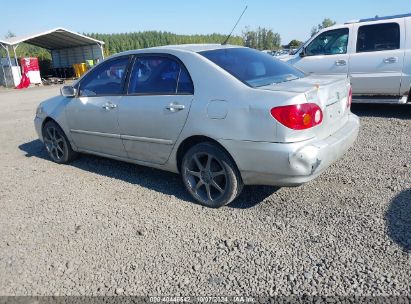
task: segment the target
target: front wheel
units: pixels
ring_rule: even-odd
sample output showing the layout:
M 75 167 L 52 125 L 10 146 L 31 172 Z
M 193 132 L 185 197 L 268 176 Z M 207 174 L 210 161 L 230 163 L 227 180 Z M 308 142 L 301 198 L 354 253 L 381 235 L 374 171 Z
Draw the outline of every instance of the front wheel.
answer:
M 212 143 L 207 142 L 195 145 L 187 151 L 183 158 L 181 166 L 181 173 L 184 184 L 188 191 L 196 201 L 205 206 L 213 208 L 218 208 L 228 204 L 234 200 L 241 192 L 243 184 L 240 174 L 236 166 L 228 154 L 221 148 L 217 145 Z
M 48 153 L 51 159 L 55 162 L 61 164 L 65 164 L 70 162 L 76 158 L 78 154 L 72 150 L 70 143 L 59 125 L 53 121 L 49 121 L 44 125 L 43 130 L 43 139 Z

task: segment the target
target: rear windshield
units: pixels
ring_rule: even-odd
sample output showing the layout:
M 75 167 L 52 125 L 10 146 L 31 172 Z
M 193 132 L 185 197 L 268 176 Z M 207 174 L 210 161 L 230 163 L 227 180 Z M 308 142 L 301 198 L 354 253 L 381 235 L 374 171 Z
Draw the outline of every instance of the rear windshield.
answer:
M 241 81 L 252 87 L 259 87 L 293 80 L 305 77 L 304 73 L 288 64 L 276 59 L 272 56 L 256 50 L 248 48 L 231 48 L 227 49 L 220 49 L 200 52 L 200 54 L 219 66 Z

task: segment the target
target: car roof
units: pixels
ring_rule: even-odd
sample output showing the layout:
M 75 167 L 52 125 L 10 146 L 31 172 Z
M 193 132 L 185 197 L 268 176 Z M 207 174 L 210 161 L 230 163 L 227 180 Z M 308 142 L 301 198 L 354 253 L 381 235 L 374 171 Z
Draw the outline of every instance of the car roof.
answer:
M 243 46 L 233 45 L 212 44 L 181 44 L 179 45 L 169 45 L 157 47 L 149 48 L 150 49 L 156 49 L 163 50 L 167 49 L 176 50 L 182 50 L 194 52 L 200 52 L 204 51 L 220 49 L 239 48 L 243 48 Z
M 139 49 L 131 50 L 118 53 L 109 57 L 112 58 L 127 55 L 142 53 L 146 53 L 151 51 L 157 53 L 157 52 L 172 51 L 176 51 L 191 52 L 196 53 L 204 51 L 221 49 L 240 48 L 244 48 L 246 47 L 236 45 L 232 45 L 210 44 L 182 44 L 178 45 L 170 45 Z

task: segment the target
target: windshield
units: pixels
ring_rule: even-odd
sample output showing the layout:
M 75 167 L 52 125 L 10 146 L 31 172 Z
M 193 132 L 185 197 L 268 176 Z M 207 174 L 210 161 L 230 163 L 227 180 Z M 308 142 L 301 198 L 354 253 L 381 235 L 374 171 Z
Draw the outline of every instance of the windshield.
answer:
M 305 77 L 305 74 L 297 69 L 288 64 L 276 59 L 269 55 L 253 49 L 247 48 L 227 48 L 200 52 L 200 54 L 219 66 L 241 81 L 252 87 L 259 87 L 293 80 Z

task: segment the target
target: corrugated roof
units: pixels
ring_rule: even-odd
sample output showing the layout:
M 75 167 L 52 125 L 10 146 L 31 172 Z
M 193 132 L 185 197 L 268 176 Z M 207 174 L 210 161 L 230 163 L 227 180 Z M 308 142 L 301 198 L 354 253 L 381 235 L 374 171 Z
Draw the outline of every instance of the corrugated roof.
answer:
M 81 46 L 100 44 L 103 46 L 104 42 L 83 35 L 78 33 L 73 32 L 63 28 L 56 28 L 54 29 L 22 37 L 13 37 L 8 39 L 7 38 L 5 42 L 10 45 L 15 45 L 23 42 L 40 47 L 51 50 L 69 48 Z

